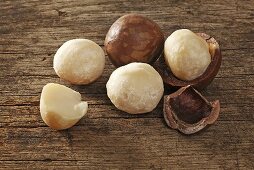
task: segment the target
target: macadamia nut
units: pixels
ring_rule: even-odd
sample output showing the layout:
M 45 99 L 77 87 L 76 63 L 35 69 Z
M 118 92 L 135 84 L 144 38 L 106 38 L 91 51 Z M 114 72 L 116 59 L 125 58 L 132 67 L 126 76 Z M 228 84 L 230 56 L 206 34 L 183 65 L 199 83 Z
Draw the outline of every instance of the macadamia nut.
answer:
M 53 66 L 54 64 L 54 69 L 57 75 L 61 78 L 70 82 L 74 84 L 88 84 L 96 80 L 102 74 L 105 64 L 105 55 L 103 49 L 93 41 L 86 39 L 74 39 L 66 42 L 59 48 L 54 57 Z
M 113 104 L 119 109 L 123 111 L 127 112 L 131 114 L 137 114 L 149 112 L 155 108 L 159 102 L 163 94 L 164 90 L 162 78 L 154 68 L 148 64 L 142 63 L 131 63 L 124 66 L 117 68 L 111 75 L 106 85 L 107 90 L 107 94 Z
M 163 50 L 164 41 L 164 37 L 163 33 L 158 24 L 146 17 L 138 14 L 128 14 L 123 16 L 116 20 L 110 28 L 106 36 L 104 44 L 105 46 L 105 50 L 107 53 L 109 58 L 116 67 L 122 66 L 132 62 L 136 62 L 151 63 L 155 62 L 161 54 Z
M 66 129 L 71 127 L 75 124 L 86 114 L 88 107 L 88 106 L 87 102 L 81 101 L 81 94 L 65 86 L 59 84 L 51 83 L 50 83 L 44 86 L 41 94 L 40 105 L 40 110 L 43 121 L 49 126 L 54 129 L 60 130 L 62 129 Z
M 209 47 L 205 40 L 191 31 L 187 29 L 182 29 L 174 32 L 169 36 L 165 42 L 164 47 L 164 54 L 165 60 L 167 64 L 170 68 L 173 74 L 178 78 L 184 80 L 192 80 L 200 76 L 204 73 L 211 61 L 211 56 L 209 52 Z

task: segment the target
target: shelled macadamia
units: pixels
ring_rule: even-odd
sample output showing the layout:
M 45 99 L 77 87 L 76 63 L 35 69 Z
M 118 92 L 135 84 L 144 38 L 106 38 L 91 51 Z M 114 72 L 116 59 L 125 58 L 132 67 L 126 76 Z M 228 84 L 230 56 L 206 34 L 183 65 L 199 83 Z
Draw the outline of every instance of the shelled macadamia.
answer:
M 211 62 L 211 56 L 209 52 L 209 47 L 205 40 L 191 31 L 187 29 L 182 29 L 174 32 L 169 36 L 165 42 L 164 49 L 164 53 L 166 64 L 168 65 L 175 76 L 182 80 L 192 80 L 198 77 L 204 73 L 208 66 Z
M 157 105 L 162 97 L 164 91 L 163 82 L 162 78 L 154 68 L 148 64 L 144 63 L 131 63 L 124 66 L 117 68 L 111 75 L 106 85 L 107 90 L 107 94 L 113 104 L 119 109 L 128 113 L 133 114 L 139 114 L 149 112 L 153 110 Z
M 185 86 L 190 85 L 197 89 L 202 89 L 206 87 L 210 84 L 217 74 L 219 70 L 221 64 L 222 58 L 220 47 L 217 41 L 212 37 L 204 33 L 194 33 L 189 30 L 185 29 L 181 29 L 174 32 L 168 37 L 165 43 L 164 48 L 164 57 L 160 57 L 153 65 L 155 69 L 159 72 L 165 84 L 172 88 L 177 89 Z
M 88 106 L 87 102 L 81 101 L 81 94 L 63 85 L 52 83 L 48 83 L 48 84 L 44 86 L 41 94 L 40 103 L 40 110 L 41 116 L 44 122 L 49 126 L 54 129 L 60 130 L 69 128 L 71 127 L 79 121 L 87 112 Z
M 100 77 L 103 71 L 105 64 L 105 55 L 103 49 L 93 41 L 86 39 L 74 39 L 66 42 L 58 49 L 54 57 L 53 66 L 56 73 L 59 77 L 72 83 L 73 84 L 88 84 L 94 81 Z

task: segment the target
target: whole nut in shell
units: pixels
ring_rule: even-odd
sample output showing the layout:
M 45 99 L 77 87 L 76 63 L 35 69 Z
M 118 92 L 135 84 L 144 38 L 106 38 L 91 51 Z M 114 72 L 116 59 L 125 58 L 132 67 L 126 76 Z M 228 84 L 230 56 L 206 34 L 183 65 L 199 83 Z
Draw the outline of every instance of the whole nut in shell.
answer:
M 135 14 L 129 14 L 123 16 L 116 20 L 110 28 L 106 36 L 104 44 L 107 53 L 112 63 L 117 67 L 125 65 L 132 62 L 137 62 L 152 63 L 161 55 L 163 48 L 164 40 L 164 36 L 159 26 L 153 21 L 141 15 Z

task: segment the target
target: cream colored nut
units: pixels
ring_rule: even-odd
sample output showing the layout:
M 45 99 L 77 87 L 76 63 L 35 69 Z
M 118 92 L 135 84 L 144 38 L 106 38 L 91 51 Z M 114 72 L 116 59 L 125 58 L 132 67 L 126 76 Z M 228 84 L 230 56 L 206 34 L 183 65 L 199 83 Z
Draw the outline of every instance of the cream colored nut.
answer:
M 40 105 L 40 111 L 43 121 L 49 126 L 54 129 L 60 130 L 69 128 L 73 126 L 75 124 L 87 113 L 88 106 L 87 102 L 81 101 L 81 94 L 65 86 L 59 84 L 51 83 L 50 83 L 44 86 L 41 94 Z
M 163 81 L 161 77 L 158 73 L 153 67 L 148 64 L 142 63 L 130 63 L 130 64 L 117 68 L 111 75 L 106 85 L 107 90 L 107 94 L 113 104 L 119 109 L 123 111 L 127 112 L 131 114 L 139 114 L 149 112 L 155 108 L 159 102 L 163 94 L 164 90 Z
M 164 54 L 165 60 L 167 64 L 170 68 L 173 74 L 180 79 L 185 80 L 192 80 L 200 76 L 204 73 L 208 66 L 211 62 L 211 56 L 209 52 L 209 47 L 205 40 L 191 31 L 187 29 L 182 29 L 174 32 L 169 36 L 165 42 L 164 47 Z
M 99 77 L 100 77 L 103 71 L 105 64 L 105 55 L 103 49 L 93 41 L 86 39 L 74 39 L 66 42 L 59 48 L 54 57 L 53 66 L 54 64 L 54 69 L 57 75 L 61 78 L 70 82 L 74 84 L 88 84 L 94 81 Z

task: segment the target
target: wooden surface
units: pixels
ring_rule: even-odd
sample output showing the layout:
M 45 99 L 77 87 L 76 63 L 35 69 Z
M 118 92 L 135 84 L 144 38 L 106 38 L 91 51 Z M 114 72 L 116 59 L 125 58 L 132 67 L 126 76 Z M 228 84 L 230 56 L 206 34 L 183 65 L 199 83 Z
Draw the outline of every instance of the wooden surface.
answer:
M 137 1 L 120 0 L 116 1 L 89 0 L 79 1 L 1 0 L 0 5 L 0 169 L 135 169 L 254 169 L 254 47 L 254 0 L 217 0 L 205 1 L 201 0 Z M 112 23 L 119 17 L 128 13 L 137 13 L 144 14 L 158 23 L 167 37 L 175 30 L 182 28 L 188 28 L 196 32 L 204 32 L 213 36 L 219 41 L 223 56 L 222 65 L 218 75 L 209 87 L 201 93 L 210 100 L 219 99 L 221 103 L 221 113 L 216 123 L 207 129 L 195 135 L 186 136 L 168 128 L 165 123 L 162 114 L 162 103 L 151 113 L 135 116 L 129 115 L 116 109 L 110 102 L 106 94 L 105 84 L 114 68 L 107 58 L 106 68 L 101 78 L 93 84 L 85 86 L 76 86 L 62 80 L 57 77 L 52 67 L 53 57 L 56 51 L 65 41 L 76 38 L 89 38 L 102 46 L 107 31 Z M 63 131 L 55 131 L 46 126 L 40 117 L 39 108 L 39 100 L 42 87 L 49 82 L 64 84 L 82 93 L 82 98 L 89 102 L 89 110 L 87 116 L 71 129 Z

